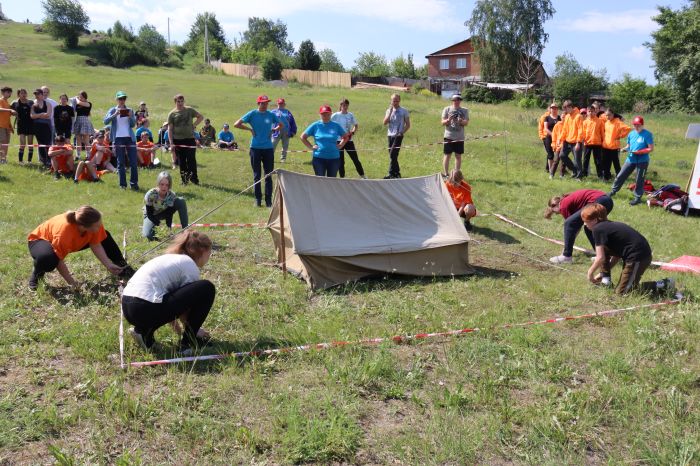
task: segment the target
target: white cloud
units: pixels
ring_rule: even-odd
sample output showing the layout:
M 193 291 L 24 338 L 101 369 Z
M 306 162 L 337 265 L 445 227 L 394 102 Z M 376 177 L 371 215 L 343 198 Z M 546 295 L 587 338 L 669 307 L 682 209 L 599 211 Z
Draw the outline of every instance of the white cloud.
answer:
M 556 21 L 556 25 L 560 29 L 568 31 L 591 32 L 608 33 L 612 34 L 617 33 L 632 33 L 648 34 L 656 30 L 660 26 L 651 18 L 658 15 L 658 10 L 652 9 L 633 9 L 615 12 L 611 12 L 589 11 L 574 19 L 568 20 L 560 20 Z
M 646 47 L 642 46 L 634 46 L 636 47 L 632 47 L 629 51 L 629 56 L 639 59 L 643 58 L 647 58 L 649 55 L 649 51 Z

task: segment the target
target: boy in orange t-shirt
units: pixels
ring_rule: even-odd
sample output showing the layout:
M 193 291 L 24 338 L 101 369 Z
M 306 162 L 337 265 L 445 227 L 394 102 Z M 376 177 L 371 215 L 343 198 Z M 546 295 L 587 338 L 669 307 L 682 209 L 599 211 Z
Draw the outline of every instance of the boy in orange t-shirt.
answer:
M 48 153 L 51 163 L 52 170 L 56 180 L 60 179 L 61 174 L 68 177 L 74 174 L 75 170 L 73 151 L 73 147 L 68 143 L 66 141 L 64 135 L 58 135 L 55 140 L 55 144 L 50 147 Z
M 449 178 L 445 181 L 445 185 L 454 203 L 460 217 L 464 218 L 464 224 L 467 231 L 471 231 L 473 227 L 470 222 L 471 218 L 477 215 L 477 211 L 473 203 L 471 195 L 471 187 L 464 179 L 461 170 L 451 170 Z
M 141 133 L 141 138 L 137 145 L 137 153 L 138 163 L 139 167 L 145 167 L 152 168 L 153 166 L 154 154 L 157 149 L 153 142 L 150 141 L 148 133 L 144 132 Z

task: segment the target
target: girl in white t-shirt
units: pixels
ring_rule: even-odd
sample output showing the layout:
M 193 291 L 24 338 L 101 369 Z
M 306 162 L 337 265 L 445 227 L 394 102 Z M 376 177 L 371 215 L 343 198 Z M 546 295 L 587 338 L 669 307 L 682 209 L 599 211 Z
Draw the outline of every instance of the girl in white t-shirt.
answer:
M 191 354 L 194 349 L 204 346 L 208 340 L 209 334 L 201 328 L 213 304 L 215 296 L 215 286 L 210 281 L 200 279 L 200 270 L 208 261 L 211 254 L 211 240 L 204 234 L 191 230 L 186 230 L 178 235 L 165 254 L 149 261 L 139 268 L 126 285 L 122 298 L 122 307 L 125 318 L 135 327 L 129 330 L 135 341 L 145 349 L 151 349 L 155 343 L 154 331 L 171 321 L 176 331 L 180 328 L 175 319 L 179 319 L 184 327 L 179 352 L 184 355 Z

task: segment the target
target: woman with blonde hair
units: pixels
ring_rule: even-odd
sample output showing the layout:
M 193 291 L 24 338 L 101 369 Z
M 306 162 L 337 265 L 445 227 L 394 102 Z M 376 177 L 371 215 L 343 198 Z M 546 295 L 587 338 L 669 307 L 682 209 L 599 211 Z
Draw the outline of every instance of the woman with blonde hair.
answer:
M 208 333 L 201 328 L 213 304 L 216 292 L 214 284 L 207 280 L 200 279 L 200 270 L 209 260 L 212 248 L 212 242 L 205 234 L 192 230 L 186 230 L 179 234 L 164 255 L 159 256 L 145 263 L 128 282 L 123 292 L 122 305 L 124 317 L 135 327 L 129 330 L 136 343 L 145 349 L 151 349 L 155 343 L 154 333 L 160 327 L 173 321 L 173 326 L 177 331 L 180 326 L 174 321 L 178 318 L 184 327 L 179 347 L 180 355 L 190 355 L 195 349 L 205 346 L 208 340 Z
M 82 206 L 76 210 L 64 213 L 53 217 L 41 224 L 28 235 L 28 247 L 34 263 L 33 270 L 29 279 L 29 288 L 34 291 L 37 287 L 39 279 L 46 273 L 57 269 L 68 284 L 74 287 L 79 287 L 78 283 L 72 276 L 65 263 L 65 258 L 68 254 L 89 248 L 105 267 L 113 274 L 122 277 L 127 277 L 133 274 L 133 269 L 128 266 L 117 244 L 103 225 L 101 213 L 96 209 L 90 206 Z

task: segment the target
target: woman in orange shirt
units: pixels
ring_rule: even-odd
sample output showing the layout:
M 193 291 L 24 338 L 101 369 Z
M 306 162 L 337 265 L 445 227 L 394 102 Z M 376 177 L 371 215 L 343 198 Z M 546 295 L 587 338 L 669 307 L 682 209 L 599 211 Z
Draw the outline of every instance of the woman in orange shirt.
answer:
M 118 246 L 109 233 L 103 227 L 100 212 L 91 206 L 82 206 L 75 211 L 69 211 L 51 218 L 40 225 L 28 235 L 28 247 L 34 263 L 33 269 L 29 279 L 29 288 L 34 291 L 37 287 L 39 279 L 46 273 L 56 269 L 69 285 L 78 288 L 78 283 L 72 276 L 65 263 L 65 257 L 70 253 L 90 248 L 96 256 L 112 274 L 128 278 L 135 272 L 126 262 Z
M 471 187 L 464 179 L 461 170 L 454 169 L 450 173 L 449 179 L 445 181 L 445 185 L 454 203 L 460 217 L 464 218 L 464 224 L 467 231 L 471 231 L 473 227 L 470 222 L 471 217 L 476 216 L 477 212 L 471 196 Z

